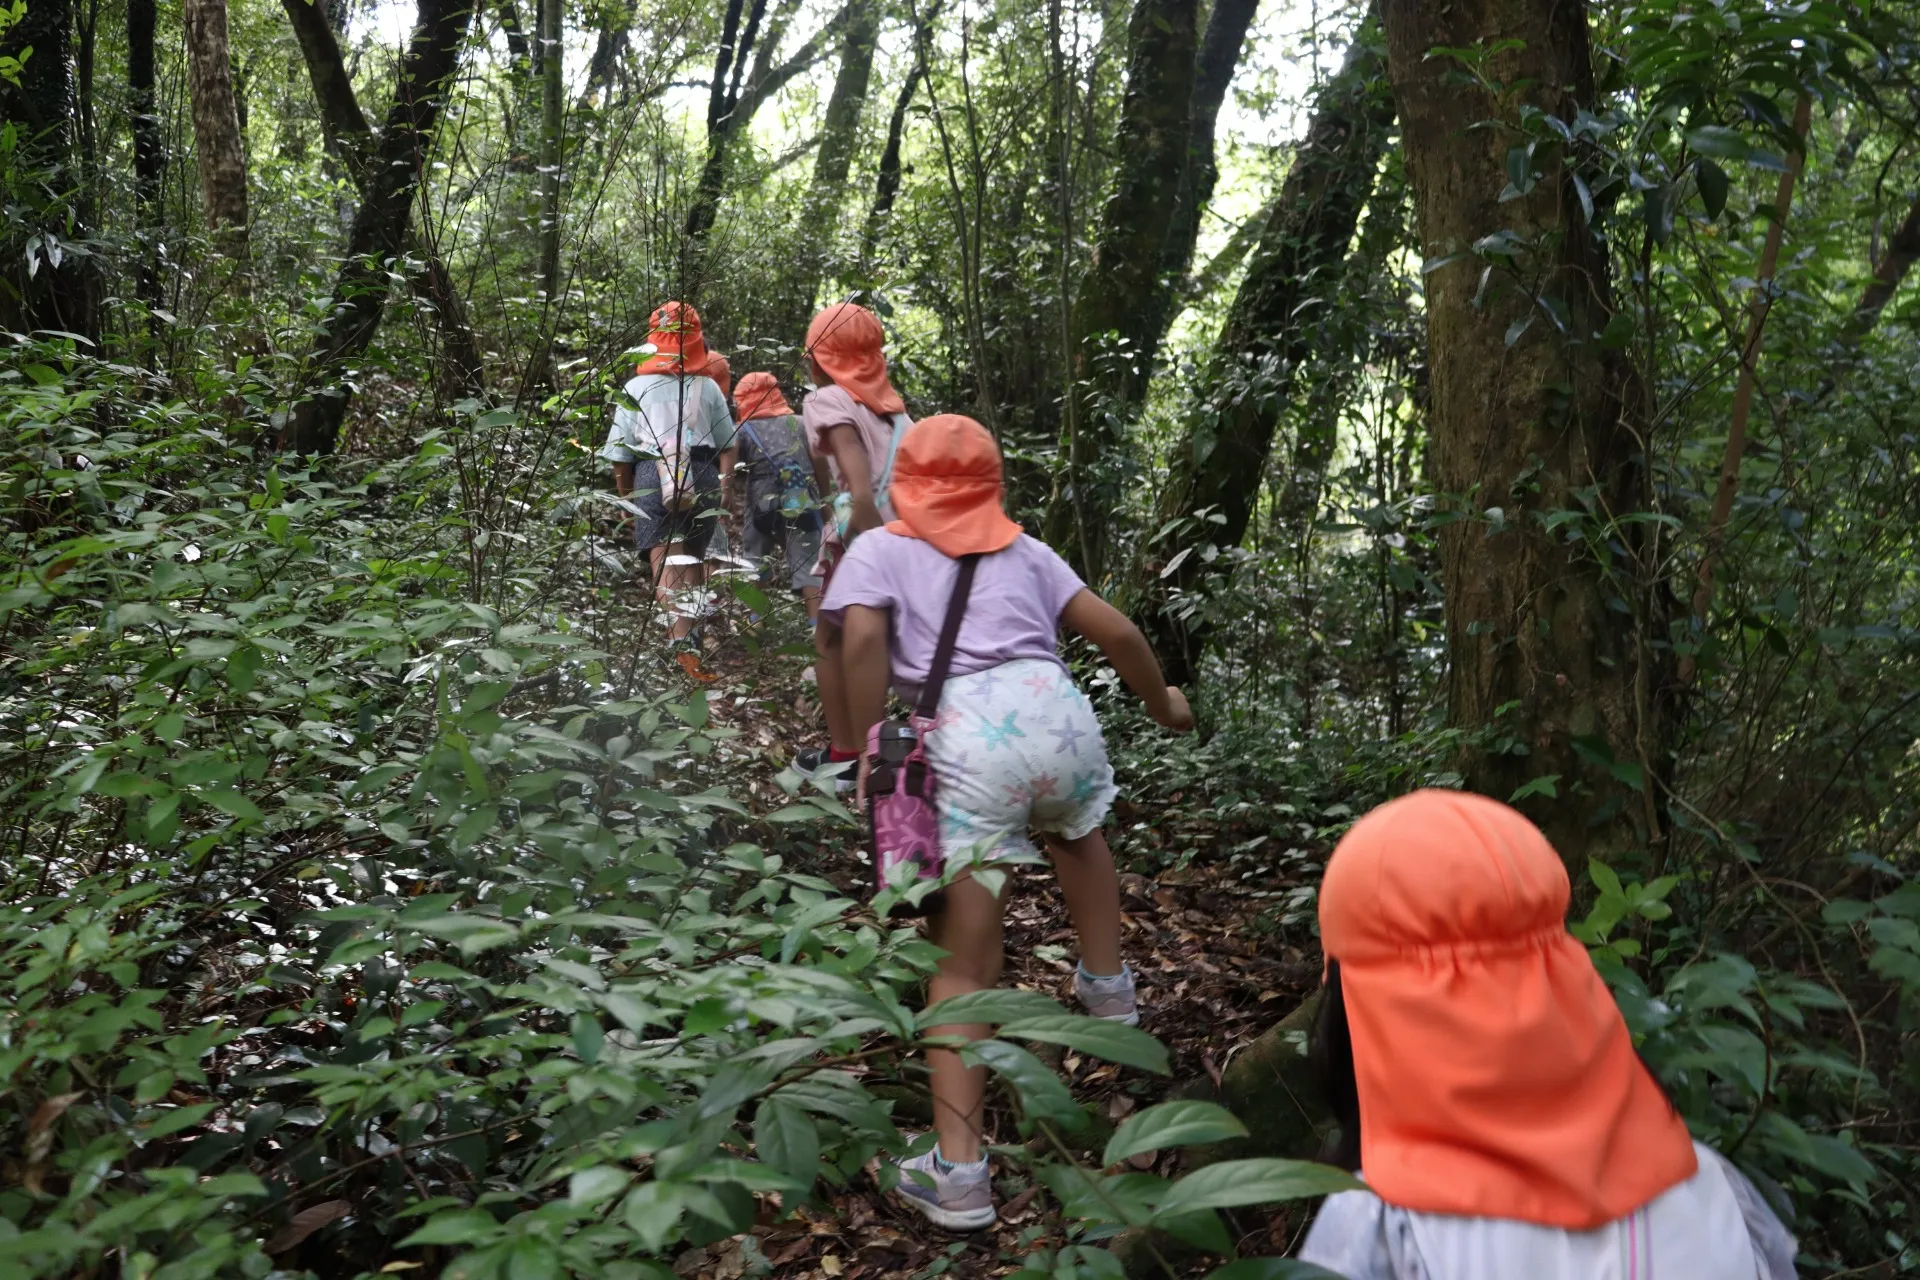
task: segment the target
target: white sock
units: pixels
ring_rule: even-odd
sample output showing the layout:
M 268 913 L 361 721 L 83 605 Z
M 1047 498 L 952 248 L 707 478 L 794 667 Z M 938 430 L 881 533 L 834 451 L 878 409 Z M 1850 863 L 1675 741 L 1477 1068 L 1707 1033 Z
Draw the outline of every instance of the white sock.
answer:
M 1087 982 L 1098 985 L 1109 986 L 1124 983 L 1130 976 L 1129 972 L 1124 964 L 1120 973 L 1113 975 L 1101 975 L 1095 974 L 1088 970 L 1082 961 L 1078 966 L 1079 975 Z
M 937 1144 L 933 1152 L 936 1168 L 943 1172 L 952 1173 L 973 1173 L 984 1172 L 988 1161 L 985 1156 L 971 1162 L 954 1162 L 946 1159 Z

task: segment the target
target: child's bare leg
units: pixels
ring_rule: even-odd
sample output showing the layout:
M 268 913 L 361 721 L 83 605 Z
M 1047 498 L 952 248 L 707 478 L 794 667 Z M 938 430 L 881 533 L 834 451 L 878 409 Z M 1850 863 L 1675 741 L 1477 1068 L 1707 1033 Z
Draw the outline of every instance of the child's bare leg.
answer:
M 944 909 L 931 921 L 931 940 L 947 952 L 929 986 L 930 1003 L 965 993 L 994 987 L 1000 979 L 1003 956 L 1001 900 L 969 875 L 947 886 Z M 983 1097 L 986 1071 L 984 1067 L 966 1068 L 954 1050 L 928 1050 L 935 1123 L 941 1155 L 950 1162 L 967 1163 L 982 1158 Z M 985 1024 L 935 1027 L 936 1034 L 965 1036 L 975 1040 L 989 1037 L 992 1030 Z
M 692 629 L 693 619 L 682 612 L 683 592 L 694 581 L 689 566 L 668 563 L 670 559 L 685 555 L 684 543 L 674 542 L 655 549 L 654 556 L 657 586 L 656 595 L 673 619 L 669 634 L 672 640 L 683 639 Z
M 822 621 L 815 628 L 816 650 L 819 659 L 816 665 L 816 683 L 832 747 L 849 756 L 856 756 L 863 744 L 857 739 L 850 709 L 846 703 L 846 683 L 843 668 L 842 630 L 837 626 Z
M 1102 830 L 1098 828 L 1074 841 L 1051 835 L 1047 840 L 1057 878 L 1080 945 L 1082 966 L 1091 974 L 1106 976 L 1121 974 L 1119 885 L 1116 867 Z

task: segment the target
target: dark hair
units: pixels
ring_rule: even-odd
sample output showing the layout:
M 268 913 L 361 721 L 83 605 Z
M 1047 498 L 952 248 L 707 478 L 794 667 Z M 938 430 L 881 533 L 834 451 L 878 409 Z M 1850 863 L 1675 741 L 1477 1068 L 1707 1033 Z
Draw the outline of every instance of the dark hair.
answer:
M 1325 1162 L 1355 1173 L 1361 1166 L 1359 1101 L 1351 1036 L 1342 991 L 1339 961 L 1331 960 L 1320 996 L 1320 1001 L 1309 1036 L 1308 1052 L 1309 1066 L 1318 1079 L 1324 1100 L 1338 1127 L 1322 1154 Z

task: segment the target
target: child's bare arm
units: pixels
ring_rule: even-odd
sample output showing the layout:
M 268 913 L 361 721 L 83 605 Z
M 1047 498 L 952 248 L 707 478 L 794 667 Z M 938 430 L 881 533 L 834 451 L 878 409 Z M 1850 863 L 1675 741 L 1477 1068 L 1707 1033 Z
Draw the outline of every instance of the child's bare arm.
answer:
M 1068 603 L 1061 615 L 1061 622 L 1099 647 L 1131 690 L 1143 699 L 1151 716 L 1163 726 L 1180 732 L 1188 732 L 1195 726 L 1191 710 L 1181 690 L 1165 684 L 1163 672 L 1149 643 L 1139 629 L 1124 615 L 1088 588 L 1082 588 Z
M 851 604 L 843 613 L 842 667 L 851 722 L 860 742 L 866 744 L 871 728 L 885 715 L 887 690 L 890 682 L 889 617 L 887 610 Z
M 825 433 L 826 443 L 837 464 L 843 485 L 853 500 L 851 526 L 855 532 L 864 532 L 884 524 L 873 491 L 873 477 L 867 453 L 855 427 L 847 423 L 829 427 Z

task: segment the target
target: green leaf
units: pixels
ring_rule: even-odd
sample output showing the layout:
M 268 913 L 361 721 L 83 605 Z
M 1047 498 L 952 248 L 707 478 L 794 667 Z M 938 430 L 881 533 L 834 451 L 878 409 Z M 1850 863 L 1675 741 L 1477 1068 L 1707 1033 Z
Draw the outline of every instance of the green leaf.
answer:
M 606 1164 L 574 1172 L 569 1178 L 568 1199 L 575 1205 L 593 1206 L 613 1198 L 626 1188 L 631 1179 L 631 1174 L 623 1169 Z
M 492 1240 L 501 1233 L 500 1224 L 489 1214 L 479 1209 L 463 1209 L 454 1212 L 438 1214 L 410 1235 L 399 1241 L 397 1247 L 404 1248 L 419 1245 L 474 1244 Z
M 1205 1167 L 1178 1179 L 1161 1204 L 1154 1221 L 1205 1208 L 1232 1208 L 1273 1203 L 1363 1189 L 1365 1185 L 1341 1170 L 1307 1161 L 1262 1158 L 1227 1161 Z
M 1111 1166 L 1138 1154 L 1172 1147 L 1217 1142 L 1247 1135 L 1247 1129 L 1229 1110 L 1216 1104 L 1197 1100 L 1175 1100 L 1154 1105 L 1127 1118 L 1109 1141 L 1102 1158 L 1102 1166 Z
M 142 1138 L 150 1141 L 186 1130 L 198 1124 L 216 1109 L 217 1104 L 207 1103 L 178 1107 L 164 1113 L 142 1131 Z
M 490 949 L 517 941 L 520 932 L 516 926 L 496 918 L 466 914 L 457 914 L 440 919 L 414 922 L 407 926 L 417 931 L 454 942 L 464 956 L 470 957 Z
M 1041 1017 L 1024 1019 L 1004 1025 L 999 1032 L 1001 1036 L 1063 1045 L 1078 1052 L 1163 1075 L 1171 1073 L 1166 1047 L 1145 1031 L 1118 1022 L 1076 1014 L 1059 1013 Z
M 1508 804 L 1515 804 L 1522 800 L 1535 795 L 1540 795 L 1549 798 L 1557 798 L 1557 784 L 1561 775 L 1557 774 L 1548 774 L 1533 778 L 1518 788 L 1509 796 Z
M 586 1012 L 574 1014 L 571 1029 L 571 1038 L 577 1053 L 583 1063 L 594 1066 L 599 1061 L 605 1039 L 605 1032 L 596 1016 Z
M 207 788 L 198 793 L 200 799 L 239 821 L 256 823 L 264 821 L 264 814 L 251 800 L 237 791 L 229 788 Z
M 754 1122 L 755 1149 L 762 1161 L 778 1171 L 810 1185 L 817 1173 L 820 1153 L 819 1135 L 813 1119 L 800 1105 L 776 1093 L 762 1102 L 757 1109 Z
M 1706 125 L 1688 131 L 1684 136 L 1688 146 L 1703 155 L 1720 159 L 1743 160 L 1747 158 L 1751 148 L 1745 137 L 1734 129 L 1718 125 Z
M 1596 859 L 1590 859 L 1588 868 L 1590 878 L 1603 894 L 1615 897 L 1624 897 L 1624 890 L 1617 874 L 1610 867 Z
M 1695 178 L 1702 200 L 1702 204 L 1709 220 L 1717 220 L 1724 211 L 1730 192 L 1730 179 L 1726 171 L 1711 159 L 1702 157 L 1695 162 Z
M 1009 988 L 1000 988 L 973 992 L 949 998 L 923 1011 L 917 1019 L 920 1028 L 987 1023 L 996 1024 L 1064 1014 L 1065 1010 L 1059 1003 L 1039 992 Z
M 1052 1119 L 1075 1131 L 1085 1124 L 1087 1118 L 1070 1091 L 1054 1071 L 1025 1049 L 1002 1040 L 976 1041 L 962 1050 L 962 1059 L 969 1064 L 985 1065 L 1014 1088 L 1029 1119 Z

